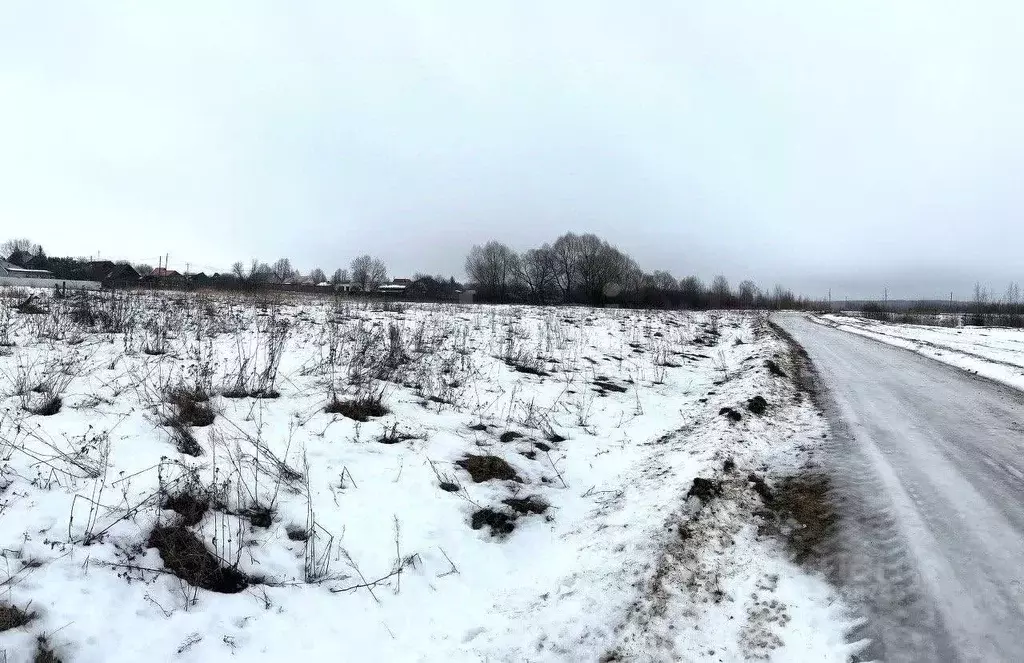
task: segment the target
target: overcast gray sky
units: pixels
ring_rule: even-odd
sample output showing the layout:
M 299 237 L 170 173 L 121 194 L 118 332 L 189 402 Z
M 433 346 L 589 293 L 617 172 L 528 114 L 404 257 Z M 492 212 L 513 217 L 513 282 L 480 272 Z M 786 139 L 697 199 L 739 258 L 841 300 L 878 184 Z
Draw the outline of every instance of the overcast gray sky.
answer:
M 596 232 L 634 256 L 644 268 L 787 284 L 809 295 L 876 296 L 886 284 L 895 298 L 967 291 L 976 278 L 1002 291 L 1009 279 L 1024 279 L 1024 226 L 1020 217 L 1024 169 L 1024 1 L 917 0 L 600 2 L 589 0 L 291 2 L 191 0 L 160 2 L 3 0 L 0 17 L 0 236 L 26 235 L 54 254 L 92 255 L 152 262 L 170 252 L 172 268 L 224 269 L 237 259 L 290 257 L 299 269 L 345 267 L 360 252 L 381 255 L 395 276 L 420 271 L 460 274 L 470 245 L 497 238 L 523 250 L 569 230 Z

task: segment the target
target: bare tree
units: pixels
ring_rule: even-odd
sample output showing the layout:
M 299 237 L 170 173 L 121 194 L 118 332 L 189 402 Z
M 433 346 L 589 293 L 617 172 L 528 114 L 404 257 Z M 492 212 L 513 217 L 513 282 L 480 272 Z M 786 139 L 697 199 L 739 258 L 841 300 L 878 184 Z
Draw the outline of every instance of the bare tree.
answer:
M 689 276 L 679 280 L 679 291 L 683 305 L 689 308 L 702 308 L 706 306 L 707 298 L 707 288 L 700 278 L 696 276 Z
M 755 283 L 749 279 L 741 282 L 738 287 L 738 296 L 741 306 L 749 308 L 753 306 L 760 293 L 759 289 Z
M 1010 305 L 1015 305 L 1021 302 L 1020 289 L 1019 284 L 1015 282 L 1011 282 L 1008 286 L 1004 298 L 1004 303 Z
M 548 300 L 552 291 L 556 286 L 556 258 L 551 246 L 545 243 L 541 248 L 528 250 L 516 263 L 517 272 L 516 277 L 526 288 L 532 301 L 536 303 L 542 303 Z
M 729 284 L 727 278 L 723 275 L 716 275 L 712 282 L 711 289 L 711 306 L 718 308 L 730 305 L 732 296 Z
M 558 238 L 552 246 L 555 264 L 556 278 L 556 283 L 563 295 L 563 302 L 568 303 L 571 298 L 577 275 L 580 249 L 580 239 L 578 235 L 570 232 Z
M 349 282 L 349 277 L 348 270 L 342 269 L 338 268 L 340 269 L 336 269 L 332 276 L 330 281 L 332 285 L 337 285 Z
M 616 248 L 592 233 L 578 237 L 577 272 L 580 285 L 588 302 L 595 305 L 601 304 L 606 298 L 614 298 L 625 290 L 627 277 L 635 265 L 631 259 Z
M 249 270 L 248 279 L 254 282 L 265 282 L 269 280 L 273 273 L 272 269 L 267 263 L 252 259 Z
M 466 259 L 465 270 L 470 279 L 476 283 L 483 297 L 495 299 L 499 301 L 507 301 L 518 270 L 519 259 L 516 253 L 504 244 L 496 241 L 492 241 L 482 246 L 477 245 L 472 248 Z
M 677 290 L 678 286 L 678 282 L 669 272 L 661 270 L 655 270 L 651 275 L 651 285 L 657 290 L 663 292 L 669 292 Z
M 133 266 L 137 273 L 141 276 L 147 276 L 153 273 L 154 269 L 150 264 L 140 263 Z
M 291 264 L 290 259 L 286 258 L 280 258 L 272 265 L 272 275 L 279 281 L 284 281 L 293 277 L 295 273 Z
M 780 284 L 775 284 L 772 295 L 772 302 L 775 308 L 781 309 L 792 306 L 795 301 L 795 297 L 792 291 L 786 289 Z
M 244 263 L 240 261 L 236 261 L 231 268 L 231 274 L 240 280 L 244 279 L 246 276 L 246 272 Z
M 319 284 L 327 281 L 327 277 L 324 271 L 320 268 L 314 268 L 310 273 L 310 278 L 314 284 Z
M 974 302 L 979 308 L 988 302 L 989 296 L 988 290 L 979 283 L 981 282 L 976 282 L 974 289 Z
M 387 278 L 387 270 L 383 261 L 378 258 L 367 255 L 362 255 L 353 260 L 351 267 L 352 273 L 351 277 L 354 284 L 359 286 L 364 291 L 372 291 L 385 282 Z
M 7 258 L 17 254 L 34 255 L 39 255 L 43 254 L 43 250 L 41 246 L 26 238 L 15 238 L 7 241 L 0 245 L 0 257 Z

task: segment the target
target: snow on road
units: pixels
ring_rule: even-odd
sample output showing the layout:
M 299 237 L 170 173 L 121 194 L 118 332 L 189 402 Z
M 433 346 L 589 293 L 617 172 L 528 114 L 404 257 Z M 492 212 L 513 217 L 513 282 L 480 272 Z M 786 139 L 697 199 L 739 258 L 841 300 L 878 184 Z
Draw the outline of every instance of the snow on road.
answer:
M 857 570 L 847 580 L 866 605 L 885 661 L 1024 661 L 1024 457 L 1024 398 L 1020 393 L 924 357 L 790 314 L 778 320 L 806 350 L 818 373 L 838 436 L 833 445 L 832 468 L 846 499 L 845 519 L 855 531 L 845 542 L 847 559 L 836 564 Z
M 822 579 L 793 565 L 779 541 L 758 534 L 746 472 L 793 469 L 821 437 L 823 422 L 811 406 L 793 400 L 794 385 L 764 369 L 765 358 L 782 356 L 785 348 L 758 316 L 549 308 L 370 305 L 318 300 L 118 293 L 41 302 L 40 311 L 14 310 L 10 296 L 0 307 L 0 547 L 5 568 L 0 615 L 19 609 L 32 620 L 0 632 L 0 649 L 11 663 L 31 660 L 40 636 L 65 661 L 357 660 L 420 661 L 740 660 L 845 661 L 851 613 Z M 695 477 L 720 477 L 727 457 L 736 463 L 726 493 L 705 506 L 687 494 Z M 770 402 L 764 416 L 751 415 L 743 405 L 756 394 Z M 718 414 L 724 406 L 743 413 L 739 422 Z M 701 536 L 682 535 L 698 524 Z
M 823 315 L 814 319 L 841 329 L 913 351 L 937 360 L 1020 389 L 1024 389 L 1024 330 L 988 327 L 945 327 L 887 323 L 851 315 Z

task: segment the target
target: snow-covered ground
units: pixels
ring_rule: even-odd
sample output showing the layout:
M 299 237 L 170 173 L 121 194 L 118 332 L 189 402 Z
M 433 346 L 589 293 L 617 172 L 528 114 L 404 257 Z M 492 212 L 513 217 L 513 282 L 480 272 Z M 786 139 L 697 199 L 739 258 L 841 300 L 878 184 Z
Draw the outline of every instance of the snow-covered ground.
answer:
M 0 625 L 18 609 L 34 618 L 0 634 L 0 649 L 11 663 L 33 659 L 40 635 L 63 661 L 216 660 L 563 661 L 710 660 L 845 661 L 851 612 L 822 579 L 792 564 L 782 542 L 757 532 L 757 497 L 745 479 L 750 470 L 771 475 L 796 469 L 822 436 L 824 422 L 788 380 L 766 371 L 765 359 L 784 360 L 785 347 L 758 315 L 440 305 L 390 306 L 305 299 L 184 294 L 88 295 L 89 299 L 40 300 L 38 312 L 13 309 L 24 293 L 9 293 L 0 305 L 0 541 L 3 565 Z M 696 476 L 723 481 L 721 497 L 687 497 Z M 763 415 L 750 414 L 745 404 L 759 394 L 769 403 Z M 719 414 L 725 406 L 740 414 L 739 422 Z
M 900 324 L 876 321 L 850 314 L 815 316 L 813 320 L 913 351 L 1018 389 L 1024 389 L 1024 330 L 992 327 L 946 327 Z

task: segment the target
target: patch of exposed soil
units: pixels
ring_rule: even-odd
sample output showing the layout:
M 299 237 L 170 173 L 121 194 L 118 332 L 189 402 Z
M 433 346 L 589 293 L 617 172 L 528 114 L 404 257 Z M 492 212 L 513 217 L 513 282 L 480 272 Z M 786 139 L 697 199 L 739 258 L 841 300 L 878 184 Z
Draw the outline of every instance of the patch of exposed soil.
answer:
M 469 472 L 474 482 L 481 483 L 492 479 L 522 481 L 511 465 L 501 458 L 490 455 L 475 455 L 471 454 L 454 463 Z
M 727 417 L 730 421 L 737 422 L 742 419 L 742 414 L 729 407 L 724 407 L 719 410 L 719 415 Z
M 754 473 L 750 473 L 746 479 L 752 484 L 753 489 L 761 498 L 765 504 L 771 504 L 774 499 L 774 494 L 772 490 L 764 480 L 763 478 Z
M 692 496 L 700 499 L 702 503 L 706 503 L 715 497 L 721 496 L 722 492 L 722 485 L 721 481 L 699 477 L 693 479 L 693 483 L 687 494 L 687 498 Z
M 533 496 L 529 496 L 524 498 L 510 498 L 503 500 L 503 503 L 513 509 L 516 513 L 523 514 L 533 514 L 540 515 L 545 513 L 551 507 L 548 503 L 539 497 Z
M 483 508 L 475 512 L 472 516 L 471 525 L 474 530 L 478 530 L 485 526 L 489 527 L 493 536 L 503 536 L 511 533 L 515 528 L 515 517 L 509 514 L 487 508 Z
M 766 410 L 768 406 L 766 399 L 759 395 L 758 395 L 748 400 L 747 409 L 755 415 L 762 415 Z
M 806 474 L 783 478 L 776 483 L 770 502 L 766 502 L 766 510 L 760 514 L 765 517 L 765 524 L 761 527 L 762 533 L 777 534 L 783 537 L 794 554 L 796 563 L 802 563 L 818 556 L 831 536 L 838 517 L 830 496 L 830 482 L 827 476 L 820 474 Z
M 598 378 L 592 384 L 597 387 L 597 391 L 601 393 L 611 392 L 616 393 L 624 393 L 627 391 L 627 387 L 613 383 L 606 379 Z

